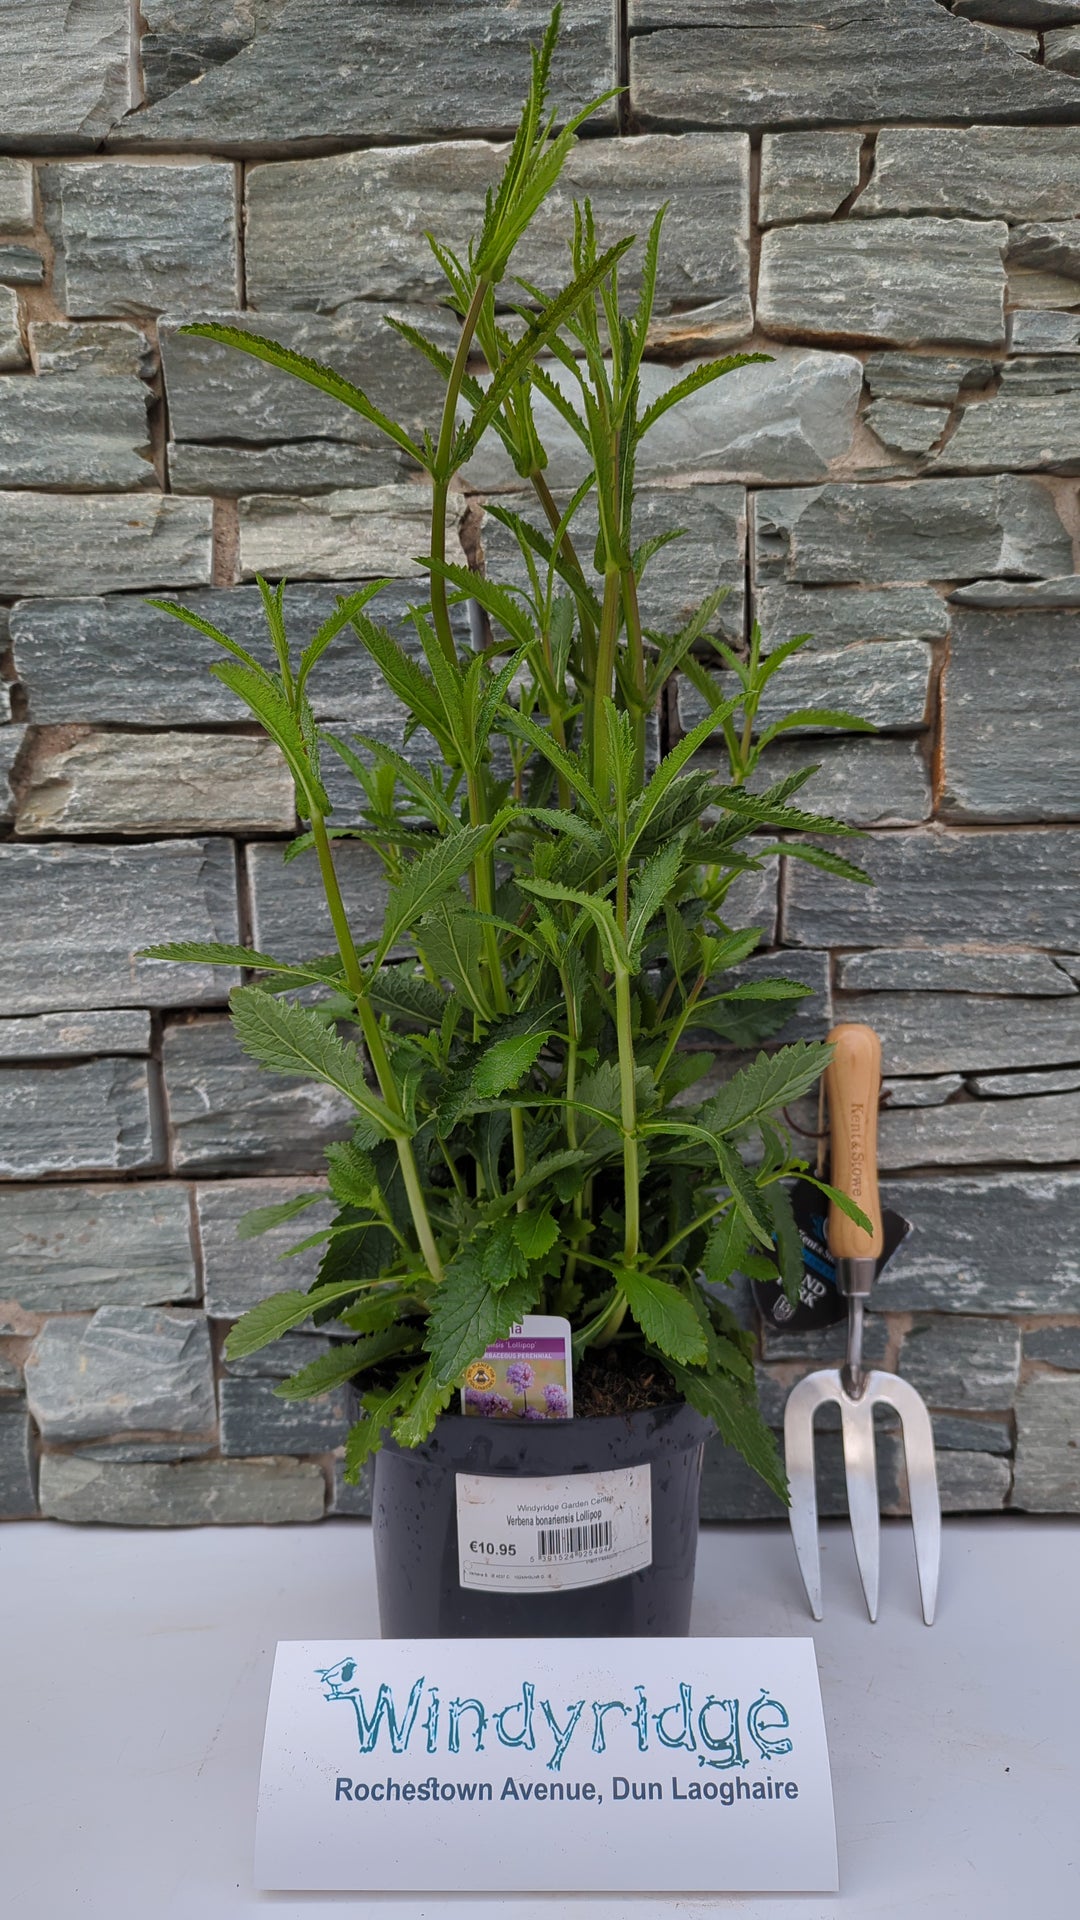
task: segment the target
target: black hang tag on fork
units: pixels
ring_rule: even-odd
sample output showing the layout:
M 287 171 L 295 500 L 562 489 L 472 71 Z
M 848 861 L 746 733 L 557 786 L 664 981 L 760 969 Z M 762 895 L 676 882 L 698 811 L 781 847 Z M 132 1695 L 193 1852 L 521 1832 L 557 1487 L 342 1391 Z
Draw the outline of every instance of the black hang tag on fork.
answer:
M 755 1280 L 751 1283 L 757 1307 L 765 1324 L 777 1331 L 800 1332 L 823 1328 L 842 1320 L 847 1314 L 847 1299 L 837 1288 L 835 1262 L 827 1246 L 826 1228 L 829 1203 L 825 1196 L 807 1180 L 798 1180 L 791 1192 L 792 1208 L 803 1246 L 803 1273 L 797 1302 L 792 1305 L 779 1282 Z M 910 1223 L 893 1210 L 883 1211 L 884 1245 L 877 1267 L 879 1274 L 911 1230 Z

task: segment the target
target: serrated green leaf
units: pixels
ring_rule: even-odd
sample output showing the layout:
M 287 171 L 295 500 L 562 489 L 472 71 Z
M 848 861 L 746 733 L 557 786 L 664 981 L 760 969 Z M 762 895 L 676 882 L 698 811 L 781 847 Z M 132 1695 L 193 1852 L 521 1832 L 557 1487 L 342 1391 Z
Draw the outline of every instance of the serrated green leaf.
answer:
M 439 1415 L 448 1407 L 455 1385 L 437 1380 L 430 1365 L 420 1377 L 415 1396 L 394 1423 L 392 1431 L 394 1441 L 399 1447 L 412 1448 L 421 1444 L 431 1432 Z
M 750 1233 L 742 1216 L 732 1205 L 719 1221 L 711 1233 L 702 1254 L 701 1266 L 704 1277 L 712 1285 L 727 1284 L 734 1273 L 740 1270 L 751 1243 Z
M 504 827 L 506 816 L 501 814 L 494 822 L 484 826 L 464 828 L 451 836 L 439 838 L 430 849 L 409 866 L 402 881 L 391 888 L 384 914 L 383 931 L 371 964 L 380 966 L 402 933 L 411 929 L 446 895 L 460 890 L 460 881 L 473 863 L 485 854 Z
M 795 1218 L 789 1193 L 781 1183 L 775 1181 L 765 1190 L 764 1197 L 771 1213 L 776 1233 L 777 1262 L 781 1281 L 786 1297 L 793 1306 L 797 1302 L 804 1276 L 804 1250 L 801 1235 Z
M 769 1055 L 760 1052 L 754 1061 L 737 1072 L 718 1092 L 697 1111 L 697 1122 L 718 1134 L 733 1133 L 789 1104 L 816 1084 L 832 1055 L 832 1047 L 819 1043 L 795 1042 Z
M 872 1236 L 874 1232 L 873 1224 L 867 1215 L 850 1196 L 830 1184 L 807 1173 L 803 1175 L 804 1179 L 819 1190 L 849 1218 L 867 1234 Z
M 240 1359 L 258 1351 L 300 1324 L 318 1309 L 330 1309 L 356 1295 L 366 1283 L 358 1278 L 314 1288 L 310 1292 L 285 1291 L 260 1302 L 246 1313 L 230 1330 L 225 1343 L 225 1357 L 230 1360 Z
M 726 1444 L 735 1448 L 785 1504 L 789 1498 L 786 1477 L 775 1437 L 764 1424 L 754 1394 L 723 1375 L 702 1373 L 669 1361 L 669 1369 L 676 1384 L 690 1405 L 714 1423 Z
M 675 1285 L 643 1271 L 620 1268 L 615 1274 L 616 1282 L 625 1295 L 632 1314 L 645 1337 L 667 1357 L 688 1364 L 701 1364 L 707 1357 L 706 1337 L 696 1312 L 689 1299 Z
M 285 1224 L 302 1212 L 326 1199 L 325 1191 L 319 1191 L 298 1195 L 286 1201 L 249 1210 L 243 1214 L 236 1228 L 236 1237 L 242 1241 L 256 1238 L 280 1225 Z
M 549 1035 L 548 1030 L 499 1040 L 488 1048 L 473 1074 L 473 1084 L 476 1095 L 482 1099 L 492 1099 L 518 1084 L 535 1063 Z
M 441 1383 L 454 1384 L 471 1362 L 481 1356 L 492 1342 L 505 1337 L 511 1325 L 522 1318 L 535 1302 L 538 1282 L 519 1277 L 496 1291 L 485 1278 L 479 1249 L 471 1243 L 462 1248 L 446 1270 L 444 1280 L 435 1293 L 428 1325 L 428 1344 L 434 1377 Z
M 282 1002 L 255 986 L 234 989 L 229 1001 L 234 1028 L 243 1050 L 273 1073 L 310 1075 L 340 1091 L 380 1135 L 405 1137 L 407 1128 L 369 1087 L 356 1049 L 327 1027 L 311 1009 Z
M 416 1350 L 422 1337 L 416 1330 L 399 1326 L 392 1326 L 367 1338 L 335 1346 L 274 1387 L 275 1395 L 291 1403 L 311 1399 L 331 1391 L 367 1368 L 381 1363 L 400 1354 Z
M 530 1262 L 542 1260 L 551 1250 L 559 1239 L 559 1225 L 548 1209 L 538 1213 L 528 1212 L 512 1215 L 510 1223 L 514 1237 L 526 1260 Z
M 350 1428 L 345 1445 L 344 1479 L 351 1484 L 356 1484 L 364 1465 L 380 1445 L 383 1433 L 392 1428 L 394 1419 L 401 1408 L 414 1394 L 421 1372 L 417 1370 L 402 1376 L 386 1389 L 373 1389 L 363 1395 L 361 1402 L 361 1418 Z
M 381 1192 L 374 1162 L 368 1154 L 352 1142 L 334 1142 L 326 1148 L 330 1190 L 339 1207 L 352 1206 L 365 1209 L 370 1208 Z

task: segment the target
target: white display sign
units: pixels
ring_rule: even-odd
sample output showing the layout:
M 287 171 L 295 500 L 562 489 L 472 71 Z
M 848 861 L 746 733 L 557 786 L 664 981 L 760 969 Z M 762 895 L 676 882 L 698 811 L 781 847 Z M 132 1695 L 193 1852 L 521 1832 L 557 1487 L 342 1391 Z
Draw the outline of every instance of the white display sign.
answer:
M 838 1887 L 830 1770 L 813 1643 L 810 1639 L 561 1640 L 285 1642 L 278 1646 L 267 1718 L 258 1809 L 255 1884 L 261 1889 L 493 1893 L 614 1892 L 828 1892 Z

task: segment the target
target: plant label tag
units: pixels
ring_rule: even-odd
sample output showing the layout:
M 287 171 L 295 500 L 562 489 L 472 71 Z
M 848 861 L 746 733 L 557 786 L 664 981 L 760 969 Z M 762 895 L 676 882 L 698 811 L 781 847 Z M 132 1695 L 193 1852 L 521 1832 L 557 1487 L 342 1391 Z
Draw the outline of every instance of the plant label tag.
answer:
M 569 1418 L 573 1413 L 573 1392 L 570 1324 L 560 1316 L 529 1315 L 511 1328 L 506 1338 L 488 1345 L 482 1357 L 465 1369 L 460 1411 L 467 1416 L 495 1418 L 521 1418 L 537 1421 Z
M 684 1894 L 834 1892 L 838 1884 L 830 1768 L 813 1642 L 807 1639 L 570 1639 L 546 1640 L 344 1641 L 278 1644 L 266 1724 L 257 1819 L 255 1885 L 265 1890 L 496 1894 L 503 1899 L 564 1892 Z
M 462 1588 L 511 1592 L 565 1591 L 611 1581 L 650 1566 L 652 1557 L 651 1467 L 648 1462 L 631 1468 L 547 1477 L 521 1477 L 456 1474 L 459 1581 Z

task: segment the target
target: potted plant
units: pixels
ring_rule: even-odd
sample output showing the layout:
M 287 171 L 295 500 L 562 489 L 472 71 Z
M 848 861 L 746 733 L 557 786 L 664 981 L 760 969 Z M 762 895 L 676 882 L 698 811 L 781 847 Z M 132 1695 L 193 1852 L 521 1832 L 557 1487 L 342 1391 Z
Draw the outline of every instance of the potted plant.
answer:
M 277 1389 L 294 1400 L 354 1382 L 360 1406 L 345 1449 L 349 1478 L 376 1452 L 374 1511 L 384 1633 L 685 1632 L 689 1620 L 702 1442 L 716 1428 L 779 1493 L 785 1484 L 774 1440 L 757 1411 L 751 1346 L 723 1295 L 736 1270 L 799 1284 L 802 1250 L 784 1183 L 806 1169 L 774 1115 L 817 1082 L 829 1049 L 801 1042 L 760 1054 L 702 1093 L 710 1037 L 729 1050 L 777 1029 L 806 988 L 783 979 L 731 978 L 760 940 L 725 917 L 731 883 L 780 851 L 861 878 L 857 869 L 803 837 L 847 831 L 793 803 L 811 768 L 770 781 L 761 754 L 788 727 L 846 719 L 802 711 L 755 732 L 761 693 L 799 639 L 765 656 L 756 629 L 745 657 L 707 636 L 723 594 L 713 594 L 677 634 L 642 630 L 637 590 L 652 555 L 679 530 L 633 545 L 636 451 L 656 421 L 688 395 L 759 354 L 699 365 L 643 409 L 640 392 L 663 210 L 647 236 L 636 307 L 628 311 L 618 281 L 630 237 L 601 249 L 589 204 L 576 208 L 569 281 L 555 295 L 509 280 L 515 246 L 557 179 L 587 109 L 560 132 L 545 105 L 556 9 L 502 176 L 465 260 L 431 239 L 461 331 L 453 357 L 399 319 L 388 323 L 445 378 L 442 419 L 419 443 L 335 372 L 255 335 L 211 324 L 191 328 L 298 376 L 358 411 L 425 470 L 431 489 L 426 601 L 411 610 L 416 645 L 407 647 L 376 622 L 377 581 L 351 596 L 298 653 L 288 642 L 283 587 L 261 583 L 273 666 L 180 606 L 156 602 L 215 640 L 226 656 L 212 668 L 277 744 L 292 771 L 305 832 L 288 852 L 318 862 L 337 950 L 298 966 L 247 948 L 174 944 L 151 953 L 252 969 L 230 1002 L 239 1043 L 269 1070 L 317 1077 L 344 1094 L 356 1115 L 352 1137 L 328 1149 L 328 1185 L 337 1207 L 315 1286 L 262 1301 L 229 1334 L 227 1354 L 248 1354 L 312 1317 L 346 1337 Z M 513 588 L 446 559 L 447 500 L 454 479 L 490 431 L 499 435 L 541 516 L 487 507 L 516 537 L 528 586 Z M 307 690 L 327 646 L 348 638 L 366 648 L 431 758 L 317 728 Z M 515 1410 L 484 1355 L 534 1313 L 570 1322 L 573 1379 Z M 335 873 L 335 837 L 357 831 L 384 861 L 389 890 L 380 939 L 358 948 Z M 709 716 L 651 765 L 649 719 L 677 667 L 707 695 Z M 553 491 L 533 406 L 541 394 L 584 446 L 590 473 L 564 504 Z M 336 754 L 359 783 L 362 826 L 336 828 L 319 769 Z M 517 1523 L 556 1544 L 531 1585 L 514 1564 L 514 1478 L 531 1482 Z M 487 621 L 484 645 L 458 649 L 449 608 L 469 598 Z M 488 1529 L 468 1546 L 499 1557 L 488 1578 L 463 1585 L 464 1533 Z M 727 772 L 704 770 L 694 756 L 716 734 L 727 748 Z M 255 1232 L 302 1210 L 301 1198 L 252 1217 Z M 577 530 L 587 501 L 599 531 L 587 557 Z M 637 1544 L 605 1560 L 612 1525 Z M 711 647 L 720 678 L 696 656 Z

